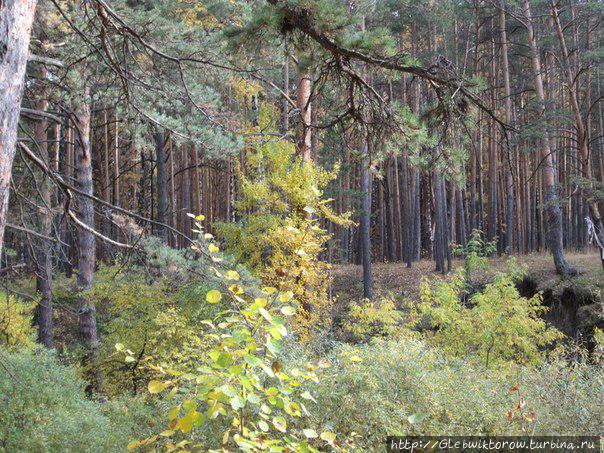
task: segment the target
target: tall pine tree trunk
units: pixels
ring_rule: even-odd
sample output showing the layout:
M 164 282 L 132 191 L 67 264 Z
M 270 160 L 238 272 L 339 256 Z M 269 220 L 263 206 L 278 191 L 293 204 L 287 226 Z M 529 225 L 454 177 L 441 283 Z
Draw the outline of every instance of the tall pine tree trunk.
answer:
M 372 265 L 371 250 L 370 221 L 371 217 L 371 178 L 368 145 L 367 140 L 362 144 L 361 156 L 362 154 L 361 167 L 361 189 L 362 203 L 360 223 L 360 231 L 362 254 L 363 275 L 364 297 L 370 300 L 374 299 L 373 298 Z
M 165 145 L 165 136 L 163 131 L 158 127 L 155 133 L 156 169 L 157 167 L 157 221 L 163 224 L 167 224 L 168 202 L 168 184 Z M 156 230 L 157 235 L 163 243 L 167 244 L 168 236 L 168 232 L 166 226 L 162 225 L 157 225 Z
M 297 106 L 300 112 L 301 118 L 301 123 L 298 129 L 297 138 L 297 143 L 299 152 L 302 157 L 303 162 L 311 162 L 312 135 L 311 130 L 312 112 L 310 99 L 311 95 L 311 77 L 309 68 L 299 66 L 297 79 L 298 83 L 297 92 Z
M 445 263 L 446 255 L 445 247 L 446 237 L 446 231 L 447 227 L 446 223 L 445 202 L 444 197 L 443 180 L 442 176 L 438 170 L 435 170 L 433 174 L 433 185 L 434 199 L 435 217 L 434 221 L 435 225 L 434 242 L 434 250 L 435 268 L 437 272 L 446 273 Z
M 505 142 L 503 147 L 507 159 L 502 159 L 504 167 L 505 201 L 505 223 L 506 231 L 505 244 L 507 249 L 506 252 L 510 254 L 513 252 L 514 198 L 514 188 L 511 169 L 512 163 L 511 159 L 512 155 L 512 150 Z M 501 45 L 501 50 L 505 95 L 505 121 L 510 124 L 513 120 L 512 94 L 511 90 L 509 62 L 508 57 L 508 47 L 506 25 L 506 7 L 505 0 L 500 0 L 499 18 L 499 22 Z
M 54 340 L 53 335 L 53 311 L 52 288 L 52 245 L 50 241 L 44 239 L 40 239 L 36 248 L 36 289 L 40 296 L 35 315 L 35 321 L 38 327 L 38 341 L 48 348 L 52 348 Z M 53 187 L 49 178 L 44 174 L 39 191 L 41 198 L 41 208 L 39 214 L 39 226 L 41 234 L 47 237 L 51 237 L 53 220 L 52 205 L 52 193 Z M 34 137 L 37 151 L 44 160 L 51 163 L 52 159 L 48 152 L 48 136 L 47 132 L 48 120 L 42 117 L 35 123 Z M 45 87 L 46 71 L 43 65 L 38 65 L 36 73 L 36 84 L 40 84 L 41 88 L 37 94 L 39 98 L 35 104 L 36 110 L 46 111 L 48 103 L 46 99 L 47 95 Z
M 557 272 L 562 275 L 573 275 L 577 272 L 565 259 L 563 247 L 562 216 L 560 208 L 556 185 L 555 168 L 550 145 L 549 133 L 546 126 L 543 132 L 543 136 L 541 140 L 542 174 L 542 179 L 545 209 L 547 214 L 547 225 L 549 244 Z M 534 85 L 541 114 L 545 112 L 546 106 L 540 58 L 535 31 L 533 25 L 529 0 L 523 0 L 523 10 L 525 18 L 525 23 L 528 33 Z
M 102 389 L 102 380 L 100 371 L 95 363 L 99 355 L 99 344 L 96 320 L 96 310 L 94 304 L 83 294 L 92 287 L 95 262 L 96 241 L 92 232 L 78 225 L 77 233 L 78 273 L 77 278 L 78 294 L 78 306 L 80 333 L 85 352 L 85 364 L 90 367 L 90 388 L 98 391 Z M 92 160 L 90 144 L 91 109 L 89 95 L 89 87 L 84 87 L 84 93 L 85 99 L 74 109 L 75 115 L 75 144 L 76 176 L 77 186 L 80 191 L 90 196 L 93 194 Z M 92 199 L 80 194 L 77 198 L 78 212 L 78 219 L 88 227 L 94 228 L 94 208 Z

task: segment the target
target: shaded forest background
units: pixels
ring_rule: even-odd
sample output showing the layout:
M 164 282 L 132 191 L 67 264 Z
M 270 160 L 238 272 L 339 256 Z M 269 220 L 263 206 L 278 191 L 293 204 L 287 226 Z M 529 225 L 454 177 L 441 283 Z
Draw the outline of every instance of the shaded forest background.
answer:
M 397 263 L 397 275 L 411 275 L 420 300 L 440 301 L 410 268 L 429 269 L 448 275 L 439 290 L 467 309 L 475 291 L 489 302 L 502 298 L 521 305 L 527 317 L 507 319 L 532 346 L 502 343 L 501 360 L 532 363 L 559 338 L 546 327 L 526 321 L 538 316 L 532 294 L 515 291 L 521 278 L 512 268 L 501 279 L 488 273 L 487 258 L 546 253 L 563 282 L 584 270 L 568 254 L 604 264 L 604 116 L 602 104 L 602 2 L 585 0 L 342 1 L 328 0 L 205 1 L 187 0 L 7 0 L 0 5 L 0 125 L 0 269 L 8 308 L 11 299 L 32 303 L 34 315 L 15 324 L 9 309 L 2 310 L 8 345 L 28 336 L 26 325 L 32 320 L 38 343 L 74 355 L 85 368 L 87 390 L 113 396 L 147 387 L 153 395 L 170 387 L 145 356 L 150 354 L 187 369 L 208 345 L 196 335 L 193 324 L 222 316 L 216 311 L 198 313 L 182 301 L 200 300 L 221 306 L 228 293 L 247 323 L 243 299 L 261 314 L 264 284 L 300 304 L 291 326 L 300 344 L 313 344 L 313 352 L 328 350 L 327 340 L 366 344 L 369 337 L 391 337 L 413 309 L 373 284 L 374 263 Z M 484 321 L 489 333 L 467 350 L 449 351 L 443 336 L 437 346 L 459 358 L 486 352 L 486 369 L 495 363 L 486 339 L 500 328 Z M 589 350 L 594 351 L 593 327 L 603 324 L 594 294 L 577 304 L 589 306 Z M 336 291 L 347 308 L 341 320 L 332 282 L 332 266 L 336 266 Z M 348 265 L 362 265 L 362 295 L 348 290 L 361 282 Z M 188 407 L 177 420 L 183 434 L 195 409 Z M 376 356 L 392 360 L 394 345 L 384 343 Z M 406 354 L 419 354 L 424 346 L 404 340 Z M 213 360 L 225 369 L 232 361 L 217 353 Z M 282 327 L 272 326 L 266 331 L 280 341 Z M 459 318 L 459 326 L 474 325 L 477 318 Z M 423 316 L 450 316 L 424 307 Z M 284 305 L 278 315 L 293 316 L 294 308 Z M 276 430 L 283 433 L 285 421 L 272 419 Z M 267 340 L 267 354 L 277 354 L 277 347 Z M 319 438 L 334 447 L 329 430 Z M 475 279 L 475 272 L 489 274 L 485 281 Z M 273 378 L 282 362 L 273 361 Z M 359 352 L 366 362 L 373 353 Z M 522 360 L 509 351 L 520 349 Z

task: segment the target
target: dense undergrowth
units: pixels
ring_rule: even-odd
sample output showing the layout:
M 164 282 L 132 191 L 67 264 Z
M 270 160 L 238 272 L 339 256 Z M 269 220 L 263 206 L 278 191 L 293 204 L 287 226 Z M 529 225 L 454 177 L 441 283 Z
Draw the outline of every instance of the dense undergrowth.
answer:
M 437 435 L 519 434 L 568 435 L 584 434 L 598 435 L 601 428 L 600 390 L 604 378 L 602 369 L 583 361 L 570 364 L 560 360 L 547 361 L 537 367 L 512 366 L 486 371 L 470 361 L 450 358 L 420 339 L 382 340 L 355 346 L 338 343 L 317 362 L 317 382 L 306 385 L 305 389 L 314 399 L 305 403 L 310 415 L 290 423 L 287 429 L 304 437 L 303 429 L 336 434 L 336 444 L 346 449 L 356 446 L 363 451 L 381 448 L 386 435 Z M 123 395 L 108 401 L 87 399 L 84 393 L 84 384 L 74 367 L 62 365 L 52 353 L 38 350 L 13 353 L 2 352 L 3 371 L 0 375 L 0 393 L 4 402 L 0 407 L 0 437 L 7 451 L 63 451 L 67 444 L 71 451 L 122 451 L 134 439 L 144 439 L 165 432 L 163 426 L 169 423 L 170 404 L 138 396 Z M 175 444 L 183 439 L 219 448 L 230 423 L 223 421 L 177 434 Z M 289 354 L 290 366 L 305 365 L 309 358 L 307 353 L 295 347 Z M 316 446 L 330 448 L 327 443 L 318 441 Z
M 560 333 L 542 320 L 541 296 L 522 297 L 514 286 L 523 269 L 513 261 L 487 285 L 475 286 L 475 274 L 487 266 L 485 247 L 479 240 L 461 251 L 467 265 L 450 279 L 422 282 L 419 300 L 408 300 L 401 308 L 391 299 L 352 302 L 348 315 L 335 324 L 323 305 L 313 313 L 313 291 L 316 287 L 320 304 L 325 302 L 325 264 L 317 262 L 325 232 L 317 226 L 315 213 L 320 209 L 321 192 L 317 187 L 290 183 L 291 202 L 316 207 L 303 211 L 283 207 L 285 213 L 260 222 L 265 230 L 258 231 L 258 211 L 245 222 L 248 205 L 242 206 L 242 221 L 227 233 L 225 253 L 213 236 L 203 231 L 199 216 L 194 219 L 200 237 L 186 250 L 176 251 L 147 238 L 137 255 L 97 269 L 94 286 L 86 295 L 98 308 L 98 324 L 101 341 L 99 361 L 87 365 L 101 368 L 104 379 L 103 395 L 87 395 L 76 339 L 65 338 L 54 353 L 36 347 L 31 322 L 33 304 L 3 293 L 0 306 L 0 447 L 7 451 L 83 451 L 240 449 L 250 451 L 380 450 L 387 435 L 568 434 L 599 434 L 601 415 L 599 399 L 604 377 L 598 354 L 568 354 Z M 74 279 L 59 279 L 54 298 L 61 311 L 57 328 L 68 332 L 76 302 Z M 238 251 L 236 235 L 253 234 L 256 239 Z M 268 184 L 261 192 L 263 197 L 273 190 L 281 193 L 285 189 Z

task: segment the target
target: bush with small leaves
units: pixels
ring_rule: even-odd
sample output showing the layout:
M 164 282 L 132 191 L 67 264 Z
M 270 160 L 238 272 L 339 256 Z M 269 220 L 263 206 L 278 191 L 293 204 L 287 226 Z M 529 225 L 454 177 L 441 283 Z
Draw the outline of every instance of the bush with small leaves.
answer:
M 268 141 L 253 135 L 246 138 L 245 164 L 237 169 L 239 185 L 238 198 L 234 205 L 239 221 L 217 224 L 218 237 L 224 241 L 225 248 L 267 284 L 292 292 L 301 304 L 292 324 L 300 338 L 306 339 L 319 332 L 323 333 L 329 330 L 331 318 L 331 301 L 327 294 L 330 278 L 329 265 L 319 258 L 331 236 L 321 225 L 321 220 L 344 226 L 350 225 L 349 214 L 337 215 L 330 206 L 331 199 L 325 197 L 323 191 L 337 176 L 338 165 L 330 172 L 311 162 L 303 162 L 296 154 L 295 144 L 286 140 Z M 260 117 L 261 123 L 267 120 Z
M 172 250 L 154 237 L 142 240 L 143 253 L 139 254 L 136 264 L 126 263 L 119 259 L 117 263 L 111 266 L 101 265 L 95 274 L 95 279 L 92 289 L 87 292 L 87 297 L 97 306 L 99 332 L 101 341 L 101 351 L 99 363 L 104 375 L 104 394 L 115 395 L 125 392 L 145 392 L 148 381 L 157 378 L 159 372 L 141 366 L 143 358 L 151 357 L 164 367 L 184 372 L 194 370 L 209 344 L 204 337 L 199 335 L 200 322 L 221 312 L 225 307 L 222 303 L 210 304 L 199 304 L 198 300 L 203 297 L 207 289 L 221 281 L 210 269 L 214 259 L 218 259 L 237 270 L 240 280 L 251 287 L 256 287 L 256 280 L 243 268 L 232 263 L 227 256 L 215 252 L 211 255 L 192 250 Z M 115 344 L 126 345 L 133 353 L 129 362 L 124 362 L 122 350 L 116 351 Z
M 515 285 L 516 271 L 496 273 L 492 283 L 488 284 L 483 290 L 470 295 L 467 299 L 463 298 L 467 281 L 463 272 L 459 272 L 447 281 L 439 281 L 431 286 L 425 279 L 420 285 L 420 303 L 417 308 L 425 324 L 426 320 L 431 328 L 427 331 L 426 337 L 432 344 L 440 346 L 444 352 L 459 357 L 477 360 L 486 368 L 508 362 L 523 364 L 539 364 L 546 356 L 547 349 L 563 338 L 563 334 L 549 324 L 540 316 L 548 310 L 542 303 L 541 295 L 537 294 L 530 298 L 521 297 Z
M 354 341 L 359 342 L 367 341 L 373 337 L 379 336 L 383 337 L 388 336 L 403 335 L 410 334 L 409 329 L 405 328 L 403 325 L 405 319 L 402 313 L 396 309 L 395 301 L 391 298 L 384 298 L 374 302 L 366 299 L 359 303 L 354 302 L 351 304 L 348 319 L 344 325 L 344 331 L 348 333 Z
M 385 438 L 390 435 L 526 435 L 524 428 L 533 435 L 601 435 L 601 389 L 604 382 L 604 369 L 585 361 L 571 363 L 555 360 L 547 361 L 538 366 L 503 366 L 486 370 L 483 365 L 473 358 L 461 359 L 453 357 L 419 339 L 396 339 L 388 338 L 358 345 L 340 344 L 322 359 L 317 371 L 318 381 L 307 386 L 317 403 L 307 405 L 312 417 L 304 422 L 335 432 L 339 439 L 353 439 L 358 451 L 378 451 L 383 448 Z M 304 361 L 304 352 L 299 352 L 298 360 Z
M 35 330 L 32 325 L 33 314 L 35 303 L 31 302 L 26 302 L 12 294 L 8 294 L 0 291 L 0 345 L 12 349 L 17 349 L 31 347 L 35 342 Z
M 76 367 L 63 365 L 57 359 L 55 353 L 44 349 L 33 349 L 17 352 L 0 349 L 0 451 L 45 452 L 75 452 L 124 451 L 131 437 L 146 435 L 150 425 L 155 424 L 156 409 L 146 404 L 142 398 L 123 397 L 108 401 L 98 401 L 85 396 L 85 383 L 80 376 L 80 372 Z

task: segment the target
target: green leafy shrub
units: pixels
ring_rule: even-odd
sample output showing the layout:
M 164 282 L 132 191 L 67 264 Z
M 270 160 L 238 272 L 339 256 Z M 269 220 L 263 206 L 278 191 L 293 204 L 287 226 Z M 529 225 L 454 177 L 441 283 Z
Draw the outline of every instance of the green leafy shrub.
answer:
M 510 420 L 510 411 L 514 412 L 521 393 L 527 413 L 535 416 L 533 421 L 525 421 L 524 427 L 533 435 L 569 435 L 584 434 L 599 435 L 601 430 L 600 392 L 603 384 L 604 373 L 601 368 L 582 362 L 571 364 L 556 361 L 546 362 L 537 367 L 516 367 L 485 370 L 473 360 L 455 359 L 421 340 L 408 338 L 399 340 L 383 339 L 356 346 L 341 344 L 322 360 L 327 364 L 319 368 L 317 383 L 308 387 L 317 403 L 308 405 L 312 425 L 335 432 L 341 439 L 354 438 L 359 451 L 377 451 L 382 448 L 387 435 L 524 435 L 516 416 Z M 298 350 L 298 360 L 304 361 L 305 354 Z
M 523 364 L 538 364 L 545 356 L 546 349 L 564 336 L 561 332 L 547 324 L 541 316 L 547 309 L 542 303 L 541 295 L 537 294 L 531 298 L 521 297 L 515 285 L 516 274 L 512 272 L 501 272 L 495 275 L 494 280 L 482 290 L 468 296 L 463 297 L 467 287 L 464 272 L 459 272 L 448 281 L 440 281 L 431 286 L 424 279 L 420 288 L 420 303 L 418 307 L 419 312 L 428 323 L 431 329 L 426 335 L 430 342 L 441 347 L 443 351 L 452 355 L 477 360 L 486 368 L 493 365 L 510 361 Z
M 480 230 L 474 229 L 471 233 L 466 245 L 464 246 L 459 244 L 453 245 L 453 254 L 464 257 L 464 268 L 466 272 L 466 278 L 470 278 L 473 272 L 478 270 L 487 271 L 488 269 L 488 257 L 492 255 L 496 250 L 496 240 L 492 241 L 484 241 L 483 234 Z
M 366 299 L 359 303 L 354 302 L 351 304 L 347 322 L 344 325 L 344 331 L 348 333 L 354 341 L 359 342 L 369 341 L 370 338 L 378 336 L 392 336 L 409 333 L 409 330 L 403 327 L 404 316 L 396 308 L 395 301 L 391 298 L 385 298 L 374 302 Z
M 215 316 L 226 307 L 221 304 L 210 305 L 202 303 L 206 290 L 221 281 L 210 268 L 214 262 L 207 254 L 197 253 L 191 249 L 175 250 L 164 245 L 155 237 L 142 240 L 143 251 L 135 262 L 124 262 L 119 260 L 112 266 L 101 265 L 96 272 L 93 286 L 86 295 L 97 307 L 100 344 L 100 360 L 96 365 L 100 366 L 104 375 L 104 393 L 111 396 L 145 391 L 148 381 L 157 377 L 158 372 L 146 367 L 141 367 L 142 359 L 150 357 L 162 366 L 182 372 L 194 370 L 209 344 L 199 332 L 199 321 Z M 77 292 L 74 279 L 58 279 L 56 298 L 58 303 L 75 308 Z M 246 270 L 231 263 L 229 257 L 215 253 L 215 258 L 238 269 L 241 281 L 255 289 L 257 282 Z M 116 344 L 126 344 L 133 354 L 134 359 L 125 363 L 122 351 L 116 350 Z M 77 353 L 78 341 L 74 338 L 69 345 L 68 351 Z M 70 331 L 78 331 L 74 324 Z
M 0 450 L 5 451 L 54 452 L 75 451 L 79 452 L 124 451 L 131 437 L 143 435 L 154 422 L 152 415 L 154 411 L 140 399 L 124 398 L 104 403 L 87 398 L 84 392 L 85 382 L 80 378 L 77 368 L 59 364 L 52 352 L 39 349 L 17 352 L 11 352 L 0 349 Z
M 292 291 L 282 292 L 273 287 L 262 288 L 260 297 L 255 297 L 254 291 L 246 291 L 240 284 L 238 271 L 217 266 L 214 271 L 223 278 L 222 290 L 212 289 L 205 294 L 205 304 L 212 305 L 220 303 L 227 304 L 228 308 L 215 316 L 199 323 L 200 335 L 212 345 L 204 352 L 195 372 L 179 373 L 156 365 L 146 359 L 149 367 L 165 374 L 163 379 L 150 381 L 147 388 L 151 394 L 167 393 L 166 398 L 173 405 L 168 412 L 168 426 L 161 434 L 130 442 L 129 448 L 147 447 L 164 439 L 168 450 L 196 448 L 239 448 L 247 451 L 295 449 L 312 450 L 307 439 L 319 438 L 317 432 L 311 429 L 291 431 L 292 419 L 308 414 L 302 399 L 312 400 L 311 395 L 300 390 L 305 381 L 317 379 L 311 369 L 305 365 L 295 369 L 280 359 L 283 338 L 289 334 L 284 319 L 295 314 L 295 305 Z M 214 253 L 217 247 L 200 240 L 192 249 Z M 322 433 L 322 441 L 332 443 L 331 433 Z M 126 350 L 126 360 L 134 355 Z
M 338 169 L 328 172 L 312 162 L 304 162 L 297 156 L 294 144 L 287 141 L 268 141 L 252 137 L 246 137 L 245 165 L 237 170 L 239 184 L 238 197 L 234 207 L 239 218 L 237 222 L 217 224 L 218 236 L 224 242 L 225 248 L 267 284 L 285 291 L 292 291 L 298 301 L 302 304 L 293 324 L 302 338 L 307 337 L 309 333 L 328 330 L 331 317 L 331 302 L 327 294 L 329 279 L 328 264 L 320 260 L 319 256 L 330 238 L 329 232 L 319 227 L 319 222 L 326 219 L 337 224 L 349 224 L 348 215 L 337 216 L 329 205 L 332 200 L 325 198 L 322 193 L 328 183 L 336 178 Z
M 16 296 L 0 291 L 0 345 L 12 349 L 31 347 L 35 341 L 35 330 L 32 326 L 33 311 L 35 303 L 31 302 L 26 302 Z
M 101 267 L 96 273 L 94 286 L 89 292 L 89 297 L 99 308 L 99 329 L 101 337 L 101 357 L 99 363 L 105 377 L 104 393 L 113 395 L 128 391 L 133 392 L 144 391 L 147 382 L 157 374 L 139 366 L 140 359 L 151 355 L 165 366 L 183 371 L 187 371 L 194 368 L 203 350 L 207 347 L 198 334 L 198 322 L 206 317 L 198 303 L 196 307 L 180 299 L 180 291 L 171 288 L 161 281 L 151 279 L 139 268 L 132 268 L 123 272 L 119 266 Z M 133 353 L 134 361 L 124 362 L 119 351 L 114 348 L 116 344 L 127 344 Z

